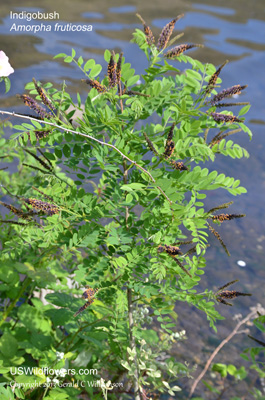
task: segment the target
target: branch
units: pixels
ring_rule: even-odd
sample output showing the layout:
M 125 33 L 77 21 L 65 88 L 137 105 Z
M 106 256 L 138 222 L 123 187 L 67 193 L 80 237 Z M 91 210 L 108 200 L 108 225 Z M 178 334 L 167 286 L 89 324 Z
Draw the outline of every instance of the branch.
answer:
M 134 392 L 135 400 L 140 400 L 139 383 L 139 372 L 137 356 L 135 337 L 133 333 L 134 324 L 133 313 L 133 302 L 132 289 L 128 287 L 127 288 L 127 295 L 128 311 L 129 333 L 129 337 L 130 347 L 135 353 L 133 360 L 134 366 L 135 368 L 133 380 Z M 127 184 L 128 172 L 127 165 L 126 167 L 126 162 L 124 159 L 123 163 L 123 167 L 124 171 L 123 174 L 123 178 L 124 184 Z M 128 231 L 128 227 L 129 209 L 127 205 L 125 208 L 125 220 L 126 228 Z M 124 192 L 125 196 L 126 196 L 127 192 Z
M 127 159 L 130 163 L 134 165 L 141 170 L 146 174 L 149 176 L 153 183 L 155 183 L 155 179 L 153 177 L 149 172 L 134 161 L 132 160 L 124 154 L 117 148 L 113 145 L 105 142 L 103 142 L 89 135 L 73 130 L 66 128 L 63 127 L 54 123 L 46 121 L 41 121 L 41 123 L 54 127 L 61 130 L 85 137 L 102 145 L 105 146 L 109 147 L 113 149 L 120 154 L 123 158 L 123 159 Z M 40 122 L 40 120 L 38 119 L 27 116 L 21 115 L 14 112 L 11 112 L 0 110 L 0 114 L 10 115 L 16 117 L 33 121 Z M 172 204 L 172 202 L 165 193 L 159 186 L 156 186 L 163 196 L 167 199 L 170 204 Z
M 15 299 L 10 303 L 8 307 L 3 313 L 2 318 L 0 322 L 0 326 L 2 326 L 2 325 L 9 316 L 9 315 L 15 306 L 18 301 L 22 296 L 27 287 L 31 282 L 31 279 L 27 277 L 28 278 L 25 278 L 17 295 Z
M 250 312 L 245 318 L 238 322 L 238 323 L 234 329 L 219 345 L 213 352 L 209 358 L 203 370 L 199 376 L 196 379 L 191 387 L 188 399 L 189 400 L 192 396 L 198 384 L 204 376 L 209 368 L 212 362 L 215 357 L 225 344 L 229 342 L 232 338 L 234 336 L 240 332 L 239 328 L 246 323 L 253 317 L 254 317 L 257 311 L 257 310 L 256 306 L 255 309 Z

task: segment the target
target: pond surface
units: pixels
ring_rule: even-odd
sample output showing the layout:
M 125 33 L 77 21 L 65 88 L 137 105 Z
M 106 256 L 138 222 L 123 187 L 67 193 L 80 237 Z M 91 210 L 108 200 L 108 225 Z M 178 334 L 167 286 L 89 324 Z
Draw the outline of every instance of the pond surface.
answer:
M 188 341 L 175 350 L 177 355 L 184 351 L 186 360 L 190 356 L 190 364 L 205 362 L 207 355 L 202 354 L 202 348 L 207 352 L 212 351 L 211 342 L 219 343 L 234 327 L 233 315 L 239 313 L 246 314 L 251 306 L 259 302 L 265 306 L 264 298 L 265 276 L 265 227 L 264 210 L 265 188 L 265 103 L 264 99 L 265 87 L 265 23 L 264 0 L 227 0 L 177 1 L 165 0 L 161 1 L 119 0 L 114 1 L 100 0 L 95 1 L 71 0 L 40 0 L 36 9 L 36 1 L 23 0 L 23 8 L 20 0 L 12 0 L 12 7 L 6 2 L 0 5 L 1 24 L 0 29 L 1 49 L 6 52 L 15 71 L 11 76 L 11 91 L 0 99 L 1 108 L 18 111 L 25 110 L 14 95 L 23 92 L 25 83 L 29 82 L 34 77 L 42 82 L 51 81 L 55 84 L 60 84 L 64 79 L 73 96 L 77 91 L 85 98 L 87 88 L 80 83 L 81 73 L 77 68 L 67 65 L 60 60 L 53 60 L 53 56 L 62 52 L 70 54 L 72 48 L 86 59 L 93 58 L 99 63 L 104 63 L 103 53 L 106 48 L 116 52 L 123 51 L 126 59 L 140 74 L 146 66 L 146 59 L 135 44 L 130 43 L 134 29 L 142 27 L 135 14 L 140 13 L 157 37 L 165 24 L 182 12 L 186 15 L 176 25 L 175 32 L 185 32 L 183 43 L 200 43 L 206 46 L 187 53 L 204 62 L 210 62 L 218 66 L 228 59 L 229 63 L 222 71 L 223 89 L 235 84 L 248 85 L 242 97 L 242 101 L 249 101 L 252 105 L 246 121 L 253 133 L 253 139 L 250 143 L 247 134 L 241 132 L 233 139 L 250 152 L 250 159 L 234 160 L 218 157 L 214 169 L 241 180 L 241 184 L 247 188 L 248 193 L 236 198 L 220 191 L 216 194 L 210 194 L 207 199 L 206 209 L 231 200 L 235 201 L 228 211 L 247 214 L 246 218 L 235 220 L 230 223 L 224 224 L 218 229 L 231 254 L 228 258 L 215 238 L 211 238 L 211 246 L 207 256 L 208 263 L 204 280 L 204 284 L 209 288 L 215 288 L 231 280 L 238 279 L 237 290 L 253 293 L 252 297 L 236 301 L 233 308 L 223 306 L 220 310 L 227 318 L 226 322 L 218 323 L 218 337 L 213 331 L 209 331 L 204 315 L 196 311 L 191 321 L 191 308 L 176 306 L 181 324 L 178 328 L 187 330 Z M 59 20 L 39 21 L 14 20 L 10 18 L 10 11 L 19 12 L 23 11 L 59 13 Z M 235 356 L 233 360 L 239 367 L 242 363 L 239 353 L 242 348 L 239 344 L 251 347 L 249 340 L 241 335 L 234 339 L 218 358 L 218 362 L 230 362 L 225 359 L 227 351 Z M 42 23 L 52 25 L 52 31 L 28 32 L 21 32 L 11 29 L 14 23 L 18 25 L 34 25 Z M 55 22 L 65 25 L 93 25 L 92 31 L 80 32 L 54 31 Z M 247 265 L 243 268 L 237 264 L 237 260 L 243 260 Z M 194 353 L 201 354 L 199 359 L 193 358 Z M 199 328 L 194 328 L 194 320 Z M 186 351 L 192 344 L 191 351 Z

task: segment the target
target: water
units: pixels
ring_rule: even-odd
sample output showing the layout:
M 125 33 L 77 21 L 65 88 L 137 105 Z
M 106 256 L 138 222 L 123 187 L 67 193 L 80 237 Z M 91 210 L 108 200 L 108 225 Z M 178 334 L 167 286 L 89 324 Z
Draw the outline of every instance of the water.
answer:
M 209 194 L 206 207 L 210 208 L 223 202 L 234 200 L 234 205 L 230 207 L 231 212 L 248 214 L 246 218 L 225 223 L 218 229 L 232 256 L 228 258 L 215 238 L 211 238 L 211 247 L 207 254 L 208 264 L 204 280 L 207 287 L 214 288 L 234 279 L 240 279 L 236 289 L 253 293 L 251 298 L 237 299 L 233 308 L 219 306 L 220 311 L 229 319 L 218 324 L 218 336 L 224 338 L 234 326 L 233 315 L 240 312 L 247 314 L 249 306 L 264 302 L 265 269 L 264 264 L 265 230 L 264 216 L 265 180 L 264 150 L 265 142 L 264 128 L 265 122 L 264 111 L 265 76 L 263 72 L 265 63 L 265 23 L 264 0 L 222 0 L 186 1 L 156 0 L 145 2 L 138 0 L 123 2 L 119 0 L 110 3 L 106 0 L 88 1 L 90 2 L 63 0 L 52 1 L 47 0 L 38 8 L 30 0 L 24 0 L 22 8 L 20 0 L 14 0 L 11 7 L 6 3 L 0 5 L 2 20 L 0 30 L 2 50 L 6 52 L 15 71 L 11 76 L 12 88 L 8 95 L 1 98 L 0 103 L 1 108 L 18 111 L 25 110 L 14 94 L 23 92 L 24 85 L 34 77 L 42 82 L 51 81 L 57 86 L 65 79 L 69 91 L 75 96 L 76 91 L 85 99 L 87 87 L 79 81 L 83 76 L 75 66 L 67 65 L 60 60 L 53 60 L 53 56 L 61 52 L 70 54 L 72 48 L 85 59 L 94 58 L 97 63 L 104 63 L 103 53 L 106 48 L 116 52 L 123 51 L 127 62 L 131 63 L 138 73 L 143 71 L 146 65 L 146 59 L 135 44 L 130 43 L 134 29 L 142 27 L 135 14 L 140 12 L 157 38 L 164 25 L 177 15 L 185 12 L 185 17 L 176 23 L 175 33 L 185 32 L 182 43 L 204 43 L 204 48 L 196 49 L 188 53 L 204 62 L 210 62 L 218 66 L 227 58 L 231 62 L 222 70 L 223 89 L 236 84 L 249 85 L 240 100 L 250 102 L 252 106 L 246 120 L 254 135 L 250 143 L 247 134 L 242 132 L 233 138 L 250 152 L 250 159 L 231 160 L 219 155 L 214 166 L 218 171 L 238 178 L 248 191 L 245 195 L 235 198 L 221 191 L 216 194 Z M 210 343 L 217 335 L 208 330 L 204 315 L 196 311 L 192 322 L 185 321 L 180 317 L 181 325 L 178 329 L 186 329 L 190 344 L 194 344 L 191 352 L 187 354 L 187 343 L 182 346 L 185 353 L 185 359 L 190 356 L 190 363 L 194 363 L 193 353 L 200 353 L 203 346 L 208 352 L 212 348 Z M 33 25 L 41 21 L 15 21 L 10 19 L 10 11 L 17 12 L 23 11 L 59 12 L 60 17 L 59 21 L 42 21 L 52 26 L 52 31 L 38 33 L 9 31 L 13 23 Z M 55 22 L 62 24 L 93 25 L 93 32 L 53 32 Z M 228 349 L 236 355 L 240 349 L 239 340 L 247 346 L 253 345 L 241 336 Z M 191 313 L 189 307 L 184 307 L 181 312 L 177 304 L 177 313 Z M 225 362 L 225 349 L 217 361 Z M 245 261 L 246 266 L 242 267 L 237 264 L 238 259 Z M 198 362 L 205 360 L 206 356 L 201 354 Z M 201 329 L 194 329 L 194 317 L 197 325 Z M 242 360 L 237 356 L 238 367 Z M 209 340 L 205 342 L 207 335 Z

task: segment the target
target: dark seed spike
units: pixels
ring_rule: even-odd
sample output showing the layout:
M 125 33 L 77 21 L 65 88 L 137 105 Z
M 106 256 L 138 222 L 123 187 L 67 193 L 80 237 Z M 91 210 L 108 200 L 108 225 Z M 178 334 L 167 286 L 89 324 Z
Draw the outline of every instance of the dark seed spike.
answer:
M 18 225 L 25 226 L 30 225 L 26 223 L 16 222 L 18 221 L 7 220 L 3 221 L 5 220 L 0 220 L 0 223 L 5 223 Z
M 171 256 L 182 255 L 182 253 L 178 246 L 165 245 L 167 244 L 163 245 L 160 245 L 158 248 L 158 252 L 165 252 Z
M 116 72 L 117 84 L 118 82 L 118 85 L 121 80 L 121 68 L 123 53 L 122 51 L 119 55 L 119 58 L 117 63 Z
M 25 151 L 33 157 L 46 169 L 51 172 L 52 172 L 52 168 L 36 155 L 27 149 L 24 149 Z
M 31 205 L 34 208 L 38 210 L 42 211 L 50 216 L 59 213 L 59 210 L 57 206 L 53 204 L 45 202 L 42 201 L 37 199 L 31 198 L 23 198 L 24 202 Z
M 107 89 L 104 85 L 101 85 L 97 80 L 93 80 L 88 78 L 89 79 L 81 79 L 81 81 L 86 83 L 91 86 L 91 87 L 96 89 L 99 93 L 104 93 L 108 90 Z
M 83 311 L 95 301 L 93 299 L 88 301 L 74 314 L 74 318 L 75 317 Z
M 44 174 L 48 174 L 48 172 L 42 169 L 35 166 L 24 163 L 22 163 L 22 165 L 36 170 L 42 172 Z
M 165 252 L 170 255 L 182 270 L 184 272 L 190 277 L 192 278 L 192 276 L 189 272 L 181 263 L 175 256 L 178 255 L 182 255 L 182 253 L 179 248 L 175 246 L 165 245 L 160 245 L 158 248 L 158 252 Z
M 15 207 L 11 205 L 6 204 L 6 203 L 0 201 L 0 205 L 1 204 L 10 210 L 13 214 L 17 215 L 18 218 L 23 218 L 21 219 L 27 220 L 32 219 L 32 217 L 35 213 L 31 211 L 26 213 L 22 211 L 22 210 Z
M 35 88 L 36 89 L 38 93 L 41 98 L 42 101 L 53 113 L 56 109 L 48 98 L 43 88 L 39 86 L 35 78 L 32 78 Z
M 252 296 L 252 294 L 239 292 L 235 292 L 237 293 L 236 296 L 236 297 L 241 296 Z
M 172 139 L 173 138 L 174 130 L 176 123 L 174 122 L 171 127 L 168 134 L 165 148 L 164 157 L 167 159 L 171 157 L 174 151 L 175 147 L 175 145 Z
M 170 160 L 169 162 L 173 167 L 173 168 L 177 170 L 182 171 L 188 170 L 188 167 L 185 166 L 183 162 L 178 162 L 174 160 Z
M 185 255 L 189 255 L 192 254 L 196 252 L 196 246 L 195 246 L 191 248 L 185 253 Z
M 232 203 L 233 205 L 233 201 L 231 201 L 226 203 L 225 203 L 215 207 L 211 209 L 207 212 L 209 214 L 213 213 L 213 212 L 221 209 L 228 208 Z
M 164 246 L 163 245 L 159 245 L 157 250 L 158 252 L 159 253 L 164 252 Z
M 44 152 L 38 147 L 37 149 L 41 154 L 47 161 L 50 165 L 52 168 L 53 170 L 53 166 L 51 162 L 46 156 Z
M 234 103 L 221 103 L 215 104 L 215 107 L 219 108 L 224 107 L 237 106 L 248 105 L 251 103 L 247 102 L 238 102 Z
M 203 45 L 199 44 L 181 44 L 168 51 L 168 52 L 164 54 L 164 57 L 172 59 L 177 57 L 183 53 L 184 52 L 190 49 L 197 47 L 204 47 Z
M 232 281 L 231 281 L 227 283 L 219 288 L 218 289 L 217 293 L 221 290 L 222 290 L 231 285 L 235 283 L 235 282 L 239 282 L 239 280 L 237 279 Z
M 205 90 L 206 95 L 207 94 L 211 92 L 214 88 L 217 80 L 221 71 L 225 65 L 230 61 L 226 60 L 216 71 L 211 77 Z
M 23 197 L 23 196 L 16 195 L 11 193 L 5 186 L 1 184 L 0 187 L 1 187 L 6 190 L 6 191 L 11 197 L 15 197 L 19 199 Z
M 232 219 L 241 218 L 245 217 L 247 215 L 245 214 L 220 214 L 218 215 L 214 215 L 212 218 L 213 221 L 217 220 L 221 222 L 226 221 L 231 221 Z
M 41 139 L 48 136 L 51 131 L 52 130 L 44 130 L 38 131 L 40 130 L 35 130 L 33 131 L 37 140 Z M 27 132 L 29 140 L 30 140 L 30 132 Z
M 33 118 L 40 120 L 42 120 L 42 118 L 41 117 L 30 114 L 20 113 L 17 112 L 16 114 L 23 116 L 25 116 Z
M 144 131 L 143 134 L 145 138 L 149 148 L 155 155 L 159 155 L 158 154 L 153 144 L 149 138 L 148 137 L 146 133 Z
M 231 135 L 237 133 L 241 132 L 243 130 L 240 128 L 238 129 L 237 129 L 227 132 L 223 134 L 221 133 L 223 132 L 220 132 L 216 135 L 214 137 L 209 144 L 210 145 L 214 145 L 214 144 L 219 142 L 226 137 Z
M 175 24 L 178 20 L 184 16 L 184 14 L 182 14 L 180 15 L 168 23 L 162 30 L 158 39 L 157 48 L 159 50 L 163 50 L 166 46 L 170 38 L 175 26 Z
M 218 214 L 220 215 L 215 215 L 210 218 L 213 220 L 217 220 L 221 222 L 221 223 L 225 221 L 234 219 L 239 218 L 245 217 L 247 215 L 243 214 Z
M 155 43 L 155 39 L 151 29 L 148 25 L 144 25 L 144 32 L 146 36 L 146 40 L 149 46 L 150 46 Z
M 83 298 L 86 299 L 90 300 L 91 299 L 95 296 L 98 291 L 97 287 L 96 289 L 95 289 L 88 287 L 82 295 Z
M 145 94 L 137 91 L 127 90 L 124 89 L 123 93 L 121 94 L 134 95 L 138 95 L 144 97 L 152 97 L 148 94 Z
M 188 270 L 184 267 L 176 257 L 173 257 L 174 260 L 182 270 L 184 272 L 191 278 L 192 278 L 192 276 Z
M 82 295 L 83 298 L 88 300 L 87 301 L 74 315 L 74 317 L 75 317 L 83 311 L 90 305 L 94 302 L 94 297 L 98 291 L 97 287 L 96 289 L 95 289 L 88 287 L 87 287 L 85 291 Z
M 239 292 L 240 291 L 230 290 L 226 290 L 224 291 L 218 292 L 218 297 L 219 297 L 227 299 L 232 299 L 236 297 L 243 296 L 252 296 L 252 294 Z
M 218 139 L 219 139 L 220 136 L 224 134 L 225 130 L 223 130 L 219 131 L 214 137 L 213 140 Z M 231 132 L 238 131 L 242 129 L 239 128 L 232 131 L 228 131 Z
M 225 98 L 231 97 L 234 95 L 239 94 L 249 85 L 240 86 L 242 85 L 235 85 L 231 87 L 222 91 L 214 96 L 210 102 L 212 106 L 215 105 Z
M 143 18 L 142 18 L 140 14 L 136 14 L 136 16 L 140 19 L 142 23 L 144 28 L 144 32 L 146 37 L 146 40 L 149 46 L 151 46 L 155 41 L 154 35 L 153 34 L 150 28 L 146 23 Z
M 248 335 L 248 337 L 256 342 L 264 347 L 265 347 L 265 342 L 259 340 L 255 338 L 250 335 Z
M 173 141 L 171 139 L 171 141 L 166 143 L 165 150 L 164 154 L 163 154 L 166 159 L 170 158 L 172 155 L 174 151 L 175 147 L 175 145 Z
M 167 142 L 165 143 L 168 143 L 172 141 L 174 132 L 174 127 L 175 129 L 176 124 L 174 121 L 170 128 L 169 133 L 168 131 Z
M 41 118 L 41 119 L 50 118 L 51 116 L 51 114 L 47 113 L 45 109 L 38 104 L 34 99 L 29 96 L 24 94 L 25 95 L 18 95 L 18 97 L 22 99 L 25 105 L 26 105 L 35 111 Z
M 242 120 L 233 115 L 217 113 L 215 112 L 211 112 L 210 114 L 214 120 L 218 123 L 229 123 L 238 122 L 242 122 Z
M 173 245 L 179 245 L 177 246 L 181 245 L 184 245 L 193 243 L 193 241 L 191 240 L 187 240 L 189 241 L 175 241 L 177 242 Z
M 1 201 L 0 202 L 1 206 L 2 205 L 11 211 L 11 212 L 19 217 L 23 218 L 24 216 L 24 212 L 20 209 L 17 208 L 12 205 L 10 205 Z
M 221 298 L 218 298 L 217 296 L 216 300 L 220 303 L 230 306 L 232 306 L 232 304 L 228 302 Z
M 228 256 L 230 256 L 230 254 L 220 235 L 212 226 L 208 224 L 209 229 L 212 234 L 218 239 L 225 251 Z
M 108 70 L 107 68 L 108 74 L 109 86 L 110 88 L 114 88 L 116 86 L 117 82 L 116 68 L 115 55 L 114 50 L 111 55 L 110 60 L 108 66 Z

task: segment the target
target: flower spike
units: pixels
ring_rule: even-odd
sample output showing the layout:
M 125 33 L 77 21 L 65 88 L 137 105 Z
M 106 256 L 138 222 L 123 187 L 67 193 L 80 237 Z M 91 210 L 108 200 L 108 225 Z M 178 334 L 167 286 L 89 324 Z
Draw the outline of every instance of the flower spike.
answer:
M 157 48 L 158 50 L 162 50 L 166 47 L 169 40 L 171 36 L 174 29 L 175 25 L 178 20 L 184 16 L 184 14 L 181 14 L 170 22 L 163 28 L 161 33 L 158 39 Z
M 150 45 L 154 44 L 155 40 L 154 36 L 150 28 L 146 23 L 142 17 L 138 14 L 135 15 L 140 19 L 142 23 L 144 28 L 144 32 L 146 37 L 146 40 L 149 46 L 152 46 Z
M 235 85 L 227 89 L 225 89 L 213 97 L 214 98 L 210 101 L 211 105 L 215 105 L 219 102 L 225 98 L 230 97 L 234 96 L 232 95 L 240 94 L 242 90 L 243 90 L 249 85 L 240 86 L 242 85 Z
M 93 80 L 88 78 L 89 79 L 82 79 L 81 81 L 86 83 L 91 86 L 91 87 L 96 89 L 99 93 L 104 93 L 108 90 L 107 89 L 104 85 L 101 85 L 97 80 Z
M 33 80 L 32 78 L 35 88 L 40 96 L 43 103 L 44 104 L 53 112 L 56 110 L 52 103 L 48 98 L 43 88 L 38 85 L 38 84 L 34 77 Z
M 164 53 L 164 57 L 172 59 L 173 58 L 175 58 L 182 54 L 184 52 L 192 48 L 197 47 L 203 47 L 203 45 L 199 44 L 183 44 L 179 45 L 170 50 L 165 54 Z
M 212 112 L 210 114 L 214 120 L 218 123 L 229 123 L 238 122 L 242 122 L 242 120 L 234 116 L 235 115 L 224 114 Z
M 50 216 L 54 215 L 59 213 L 59 210 L 57 206 L 53 204 L 36 199 L 32 198 L 25 198 L 24 201 L 25 203 L 29 204 L 34 208 L 38 210 L 42 211 Z
M 240 291 L 230 290 L 222 290 L 224 289 L 236 282 L 238 282 L 238 280 L 234 280 L 232 281 L 227 283 L 218 289 L 216 293 L 214 295 L 216 300 L 221 303 L 227 305 L 232 306 L 232 304 L 227 302 L 226 299 L 232 299 L 236 297 L 243 296 L 252 296 L 252 294 L 239 292 Z
M 45 109 L 38 104 L 34 99 L 29 96 L 24 94 L 25 95 L 18 95 L 18 97 L 22 99 L 25 105 L 26 105 L 35 111 L 41 118 L 41 119 L 50 118 L 51 116 L 51 114 L 47 113 Z
M 119 58 L 117 63 L 116 72 L 116 76 L 117 82 L 119 85 L 119 83 L 121 79 L 121 68 L 123 53 L 122 51 L 119 55 Z
M 83 311 L 94 302 L 94 297 L 98 291 L 98 289 L 95 289 L 88 287 L 82 295 L 83 298 L 86 299 L 87 299 L 87 302 L 74 314 L 74 318 L 75 317 Z
M 229 61 L 227 59 L 216 71 L 211 77 L 205 90 L 206 95 L 207 94 L 211 92 L 214 88 L 221 71 L 224 67 Z
M 112 53 L 110 59 L 108 66 L 108 72 L 109 86 L 110 88 L 114 88 L 116 86 L 117 82 L 116 65 L 117 67 L 115 60 L 115 54 L 113 51 L 113 55 Z

